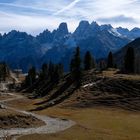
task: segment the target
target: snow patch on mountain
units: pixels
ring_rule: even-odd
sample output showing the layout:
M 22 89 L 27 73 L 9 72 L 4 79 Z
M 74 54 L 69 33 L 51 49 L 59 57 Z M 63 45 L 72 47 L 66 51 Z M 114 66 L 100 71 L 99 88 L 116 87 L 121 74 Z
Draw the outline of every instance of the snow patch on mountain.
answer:
M 112 28 L 109 30 L 108 29 L 109 33 L 110 33 L 115 36 L 118 37 L 122 37 L 122 35 L 116 30 L 118 29 Z

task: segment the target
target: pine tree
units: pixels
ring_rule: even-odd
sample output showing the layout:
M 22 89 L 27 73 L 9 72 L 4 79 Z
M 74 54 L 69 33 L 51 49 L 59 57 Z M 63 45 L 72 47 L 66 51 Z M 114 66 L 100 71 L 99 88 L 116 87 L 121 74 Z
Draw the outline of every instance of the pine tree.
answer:
M 88 50 L 85 55 L 84 62 L 84 70 L 89 70 L 95 67 L 95 63 L 94 59 Z
M 36 72 L 35 67 L 31 67 L 33 68 L 29 69 L 28 76 L 27 74 L 26 81 L 26 85 L 28 86 L 32 86 L 36 80 Z
M 107 64 L 107 68 L 113 68 L 114 66 L 113 59 L 113 55 L 111 51 L 108 56 Z
M 73 78 L 76 82 L 78 87 L 79 85 L 80 87 L 81 75 L 81 63 L 80 52 L 80 48 L 78 47 L 77 46 L 76 51 L 74 57 L 71 61 L 71 70 Z
M 135 56 L 133 47 L 129 47 L 127 50 L 124 60 L 124 64 L 125 72 L 130 73 L 134 73 L 135 69 L 134 66 L 135 68 Z
M 64 73 L 64 67 L 62 63 L 59 63 L 58 65 L 60 77 L 62 77 Z
M 53 78 L 53 82 L 54 80 L 57 84 L 59 81 L 61 76 L 60 72 L 59 65 L 55 65 L 54 73 Z
M 140 54 L 137 53 L 137 55 L 135 55 L 135 72 L 138 74 L 140 74 Z
M 6 63 L 3 63 L 3 80 L 5 81 L 7 74 L 7 68 Z
M 58 65 L 57 63 L 54 67 L 53 80 L 54 83 L 55 81 L 57 84 L 63 75 L 63 66 L 60 62 Z
M 94 58 L 94 56 L 92 56 L 92 68 L 96 68 L 96 62 Z
M 70 65 L 70 71 L 73 72 L 74 68 L 74 59 L 72 57 Z
M 45 80 L 48 78 L 48 74 L 49 70 L 48 66 L 45 62 L 42 66 L 42 69 L 40 75 L 40 79 Z
M 1 63 L 0 66 L 0 80 L 5 81 L 6 79 L 7 74 L 8 76 L 9 71 L 7 67 L 6 63 Z
M 99 67 L 101 71 L 106 69 L 106 62 L 104 60 L 100 60 L 102 61 L 99 61 Z
M 49 64 L 48 74 L 50 82 L 51 81 L 55 80 L 54 79 L 54 76 L 55 66 L 51 61 Z

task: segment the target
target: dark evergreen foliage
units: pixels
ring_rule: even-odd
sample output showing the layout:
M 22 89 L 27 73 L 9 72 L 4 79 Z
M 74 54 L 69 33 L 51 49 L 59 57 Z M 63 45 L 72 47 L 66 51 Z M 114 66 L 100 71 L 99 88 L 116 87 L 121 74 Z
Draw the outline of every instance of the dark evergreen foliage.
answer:
M 2 62 L 4 63 L 0 63 L 0 81 L 5 81 L 6 77 L 8 74 L 9 73 L 8 68 L 6 64 L 7 63 Z
M 87 51 L 84 58 L 84 70 L 89 70 L 95 67 L 95 63 L 94 59 L 89 51 Z
M 134 66 L 135 68 L 135 58 L 134 51 L 133 47 L 129 47 L 127 50 L 124 60 L 124 64 L 125 72 L 128 73 L 134 73 L 135 69 Z
M 49 70 L 48 64 L 44 63 L 42 66 L 42 69 L 40 73 L 40 79 L 43 80 L 47 80 L 48 76 Z
M 64 72 L 63 67 L 63 65 L 61 63 L 57 64 L 53 64 L 51 61 L 48 66 L 48 64 L 44 64 L 42 65 L 42 69 L 39 75 L 39 79 L 41 80 L 53 82 L 58 82 L 62 76 Z
M 31 86 L 35 83 L 36 79 L 36 71 L 35 67 L 31 67 L 33 68 L 29 69 L 28 75 L 26 77 L 26 81 L 25 81 L 27 86 Z
M 104 60 L 100 60 L 99 63 L 99 68 L 101 71 L 106 69 L 106 62 Z
M 63 65 L 61 64 L 58 64 L 54 65 L 54 70 L 51 78 L 53 82 L 54 82 L 58 83 L 63 74 Z
M 76 51 L 72 60 L 71 61 L 71 70 L 73 78 L 73 80 L 75 80 L 78 86 L 80 85 L 81 77 L 82 74 L 81 69 L 81 63 L 80 52 L 80 48 L 78 47 L 77 46 Z
M 110 52 L 108 56 L 107 63 L 107 68 L 113 68 L 114 67 L 113 56 L 112 52 Z

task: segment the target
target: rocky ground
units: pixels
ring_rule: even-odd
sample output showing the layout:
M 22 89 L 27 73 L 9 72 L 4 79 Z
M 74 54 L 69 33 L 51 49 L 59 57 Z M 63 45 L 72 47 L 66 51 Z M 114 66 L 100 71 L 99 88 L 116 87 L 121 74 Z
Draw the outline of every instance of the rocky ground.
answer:
M 43 122 L 39 120 L 34 117 L 25 115 L 10 115 L 6 116 L 1 116 L 0 119 L 0 129 L 4 129 L 15 128 L 23 128 L 36 127 L 40 126 L 44 124 Z
M 0 112 L 0 130 L 3 129 L 15 128 L 19 128 L 23 127 L 21 128 L 37 127 L 44 125 L 43 121 L 40 120 L 30 115 L 28 115 L 21 113 L 18 112 L 7 108 L 6 107 L 5 105 L 1 105 Z M 11 99 L 13 99 L 12 97 Z

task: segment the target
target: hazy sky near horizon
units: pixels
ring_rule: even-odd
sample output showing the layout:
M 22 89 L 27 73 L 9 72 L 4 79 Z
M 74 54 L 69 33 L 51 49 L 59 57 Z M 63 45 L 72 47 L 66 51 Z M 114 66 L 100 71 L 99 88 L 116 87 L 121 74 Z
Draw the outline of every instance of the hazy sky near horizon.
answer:
M 89 22 L 96 21 L 100 24 L 111 24 L 115 27 L 121 26 L 130 29 L 134 27 L 140 27 L 140 0 L 0 0 L 0 32 L 2 33 L 7 32 L 13 29 L 19 30 L 21 31 L 25 31 L 31 34 L 37 34 L 42 31 L 46 29 L 47 29 L 51 30 L 56 29 L 61 22 L 66 22 L 68 23 L 68 27 L 71 32 L 75 30 L 75 29 L 78 25 L 80 20 L 88 20 Z

